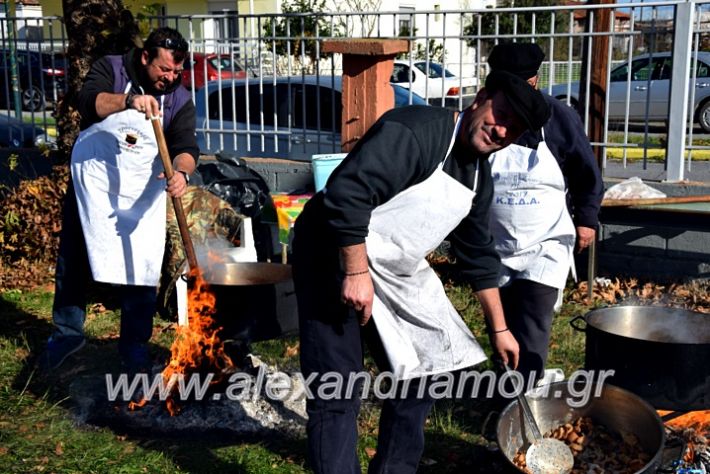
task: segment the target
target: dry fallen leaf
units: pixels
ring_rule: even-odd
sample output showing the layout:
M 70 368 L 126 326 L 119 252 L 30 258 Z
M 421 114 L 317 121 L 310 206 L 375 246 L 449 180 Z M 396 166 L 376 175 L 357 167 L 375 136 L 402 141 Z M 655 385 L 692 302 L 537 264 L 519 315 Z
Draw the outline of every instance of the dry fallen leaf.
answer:
M 63 455 L 64 453 L 63 447 L 63 443 L 61 442 L 57 442 L 55 448 L 55 454 L 59 456 Z
M 366 455 L 370 458 L 370 459 L 374 457 L 376 453 L 376 449 L 371 447 L 366 447 L 365 450 Z
M 106 307 L 101 303 L 94 303 L 89 307 L 89 311 L 95 313 L 103 313 L 107 311 Z
M 286 345 L 285 354 L 284 352 L 284 357 L 294 357 L 298 355 L 299 353 L 300 348 L 300 344 L 301 343 L 297 342 L 292 346 Z
M 15 357 L 21 361 L 26 359 L 30 354 L 30 353 L 27 349 L 23 348 L 17 348 L 15 351 Z
M 0 447 L 0 456 L 6 455 L 9 451 L 9 449 L 5 447 Z

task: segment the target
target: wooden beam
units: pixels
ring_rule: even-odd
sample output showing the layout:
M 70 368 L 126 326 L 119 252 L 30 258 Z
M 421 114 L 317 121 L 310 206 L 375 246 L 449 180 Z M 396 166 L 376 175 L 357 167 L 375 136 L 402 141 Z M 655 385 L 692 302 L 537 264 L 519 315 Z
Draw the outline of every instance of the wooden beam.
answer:
M 589 125 L 588 134 L 591 142 L 604 143 L 604 115 L 607 85 L 608 58 L 611 8 L 587 9 L 586 28 L 588 32 L 605 34 L 585 37 L 582 54 L 582 65 L 580 83 L 580 95 L 579 110 L 583 115 L 587 109 L 586 104 L 589 103 L 588 120 Z M 603 158 L 603 146 L 594 146 L 594 152 L 601 169 Z M 591 0 L 586 4 L 613 4 L 615 0 Z M 591 40 L 591 51 L 588 45 Z M 589 89 L 589 97 L 587 97 L 587 89 Z

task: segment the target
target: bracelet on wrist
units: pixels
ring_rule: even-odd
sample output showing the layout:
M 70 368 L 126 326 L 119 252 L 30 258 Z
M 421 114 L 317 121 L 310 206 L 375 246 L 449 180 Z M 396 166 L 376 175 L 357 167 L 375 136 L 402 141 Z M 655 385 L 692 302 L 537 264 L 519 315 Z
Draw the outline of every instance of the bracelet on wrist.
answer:
M 361 275 L 369 273 L 369 269 L 367 270 L 356 272 L 346 272 L 343 274 L 347 277 Z
M 497 334 L 505 332 L 510 330 L 506 326 L 506 328 L 499 330 L 490 330 L 491 334 Z
M 125 99 L 125 108 L 126 110 L 130 108 L 133 100 L 135 98 L 136 94 L 131 91 L 132 92 L 128 92 Z
M 186 184 L 189 184 L 190 180 L 189 174 L 185 171 L 183 170 L 175 170 L 179 173 L 183 174 L 183 175 L 185 179 Z

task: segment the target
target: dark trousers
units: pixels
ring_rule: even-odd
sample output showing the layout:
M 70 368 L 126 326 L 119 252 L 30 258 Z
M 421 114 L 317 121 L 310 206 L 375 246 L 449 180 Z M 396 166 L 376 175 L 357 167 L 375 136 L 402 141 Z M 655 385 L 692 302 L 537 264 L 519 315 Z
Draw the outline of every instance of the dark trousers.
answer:
M 90 267 L 83 233 L 73 187 L 70 182 L 64 202 L 62 227 L 55 279 L 55 292 L 53 306 L 53 321 L 55 328 L 52 335 L 54 339 L 70 336 L 83 336 L 88 284 L 91 277 Z M 147 343 L 152 333 L 152 319 L 155 312 L 157 297 L 156 288 L 151 286 L 143 286 L 121 285 L 119 290 L 121 295 L 121 329 L 119 347 L 126 347 L 136 343 L 140 344 Z
M 525 378 L 526 384 L 531 375 L 537 379 L 542 377 L 548 354 L 548 348 L 554 307 L 559 290 L 555 288 L 532 281 L 520 279 L 514 280 L 511 284 L 500 289 L 504 312 L 509 329 L 520 345 L 520 358 L 518 370 Z
M 336 275 L 331 264 L 323 261 L 318 262 L 302 257 L 296 240 L 294 247 L 293 269 L 299 309 L 301 369 L 306 380 L 311 374 L 318 374 L 316 380 L 308 386 L 315 397 L 308 400 L 306 406 L 309 417 L 307 428 L 310 465 L 316 474 L 351 474 L 361 472 L 357 452 L 357 419 L 360 407 L 360 390 L 353 390 L 350 397 L 341 389 L 338 399 L 328 399 L 333 390 L 327 390 L 324 396 L 319 395 L 320 377 L 328 373 L 340 374 L 346 387 L 350 376 L 363 370 L 363 345 L 365 340 L 380 370 L 390 370 L 380 340 L 372 319 L 364 329 L 359 325 L 356 314 L 339 301 L 340 283 L 335 276 L 331 279 L 323 275 Z M 424 421 L 434 403 L 425 389 L 423 398 L 417 399 L 419 380 L 409 382 L 409 389 L 404 397 L 384 400 L 380 420 L 377 453 L 370 463 L 369 473 L 414 473 L 424 448 Z M 402 392 L 398 386 L 397 395 Z

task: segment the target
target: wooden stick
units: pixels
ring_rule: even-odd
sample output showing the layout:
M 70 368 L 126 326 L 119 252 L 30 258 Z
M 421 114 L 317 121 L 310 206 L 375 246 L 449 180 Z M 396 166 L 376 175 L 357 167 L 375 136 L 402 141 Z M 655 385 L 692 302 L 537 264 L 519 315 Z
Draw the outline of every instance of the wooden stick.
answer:
M 632 206 L 643 205 L 666 204 L 692 203 L 699 202 L 710 202 L 710 195 L 697 195 L 695 196 L 669 197 L 663 198 L 628 199 L 604 199 L 602 202 L 602 207 L 613 207 Z
M 181 199 L 173 196 L 172 200 L 181 237 L 185 250 L 189 267 L 195 274 L 199 274 L 199 270 L 196 255 L 188 227 Z M 159 152 L 164 169 L 167 181 L 174 175 L 174 172 L 162 128 L 162 125 L 158 117 L 152 117 L 151 121 L 159 148 Z
M 595 281 L 596 265 L 596 236 L 591 242 L 588 248 L 588 270 L 587 274 L 588 280 L 588 296 L 591 305 L 593 301 Z

